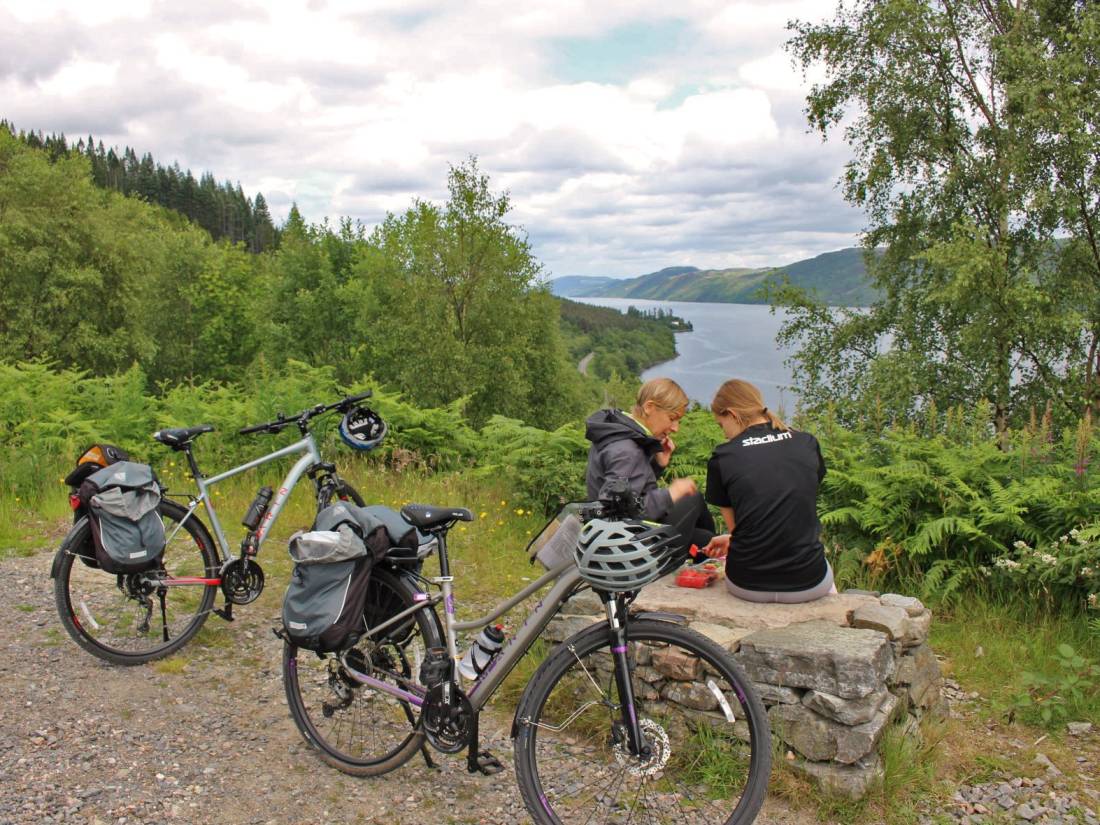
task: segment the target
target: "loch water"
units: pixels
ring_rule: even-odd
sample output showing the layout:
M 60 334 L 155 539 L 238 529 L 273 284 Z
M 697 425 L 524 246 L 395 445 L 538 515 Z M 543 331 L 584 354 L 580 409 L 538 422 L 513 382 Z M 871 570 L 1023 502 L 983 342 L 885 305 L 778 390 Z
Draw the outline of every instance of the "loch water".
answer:
M 768 305 L 663 301 L 619 298 L 572 298 L 577 301 L 626 311 L 630 305 L 647 312 L 660 307 L 692 323 L 693 331 L 676 334 L 677 358 L 647 369 L 642 379 L 664 376 L 677 381 L 691 398 L 707 407 L 721 383 L 730 378 L 741 378 L 759 386 L 768 407 L 792 414 L 797 398 L 791 383 L 791 372 L 785 362 L 792 352 L 778 347 L 776 336 L 785 317 L 783 310 L 772 311 Z

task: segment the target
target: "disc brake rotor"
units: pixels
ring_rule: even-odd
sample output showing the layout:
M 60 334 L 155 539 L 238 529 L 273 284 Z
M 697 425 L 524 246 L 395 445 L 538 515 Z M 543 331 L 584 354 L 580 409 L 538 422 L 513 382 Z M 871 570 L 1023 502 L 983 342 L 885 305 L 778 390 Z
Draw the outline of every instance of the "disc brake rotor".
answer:
M 660 773 L 666 766 L 671 755 L 671 747 L 668 735 L 662 726 L 653 720 L 646 718 L 639 721 L 639 726 L 651 751 L 648 756 L 640 757 L 630 753 L 624 736 L 611 747 L 616 760 L 629 773 L 635 776 L 650 776 Z

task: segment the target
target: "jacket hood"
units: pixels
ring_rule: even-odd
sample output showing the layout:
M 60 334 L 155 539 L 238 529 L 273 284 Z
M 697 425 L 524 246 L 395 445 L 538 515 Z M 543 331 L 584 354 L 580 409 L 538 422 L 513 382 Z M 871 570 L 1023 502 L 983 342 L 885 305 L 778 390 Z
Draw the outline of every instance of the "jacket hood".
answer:
M 598 410 L 587 419 L 585 437 L 598 447 L 620 440 L 634 440 L 648 455 L 660 451 L 662 442 L 645 432 L 640 424 L 620 410 L 614 409 Z

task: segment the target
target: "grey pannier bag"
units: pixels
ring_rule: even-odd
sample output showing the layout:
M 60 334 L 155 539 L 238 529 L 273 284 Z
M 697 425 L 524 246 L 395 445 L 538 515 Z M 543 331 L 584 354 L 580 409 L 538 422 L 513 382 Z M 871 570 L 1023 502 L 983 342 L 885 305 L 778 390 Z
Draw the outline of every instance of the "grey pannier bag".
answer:
M 100 568 L 109 573 L 121 574 L 147 571 L 159 566 L 166 542 L 164 526 L 158 509 L 162 498 L 162 490 L 150 465 L 121 461 L 96 471 L 81 483 L 78 494 L 81 501 L 87 505 L 97 561 Z
M 318 652 L 330 652 L 344 649 L 355 643 L 365 629 L 364 608 L 370 574 L 375 558 L 361 537 L 361 528 L 346 504 L 340 503 L 319 512 L 311 532 L 297 533 L 290 539 L 289 552 L 295 563 L 283 604 L 282 619 L 287 638 L 296 646 Z

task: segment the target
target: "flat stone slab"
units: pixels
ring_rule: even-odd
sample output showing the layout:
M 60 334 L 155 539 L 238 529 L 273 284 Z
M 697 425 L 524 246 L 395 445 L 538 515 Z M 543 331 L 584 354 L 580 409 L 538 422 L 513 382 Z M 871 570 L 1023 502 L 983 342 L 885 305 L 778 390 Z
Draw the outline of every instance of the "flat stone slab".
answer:
M 882 704 L 875 712 L 871 720 L 861 725 L 849 726 L 824 718 L 803 705 L 778 704 L 769 709 L 769 718 L 774 732 L 785 742 L 806 758 L 817 762 L 829 760 L 844 764 L 852 764 L 872 753 L 886 726 L 892 718 L 898 701 L 893 695 L 887 694 Z
M 790 763 L 794 769 L 807 775 L 830 793 L 847 797 L 856 800 L 862 799 L 884 776 L 884 770 L 881 760 L 877 754 L 873 754 L 852 765 L 842 765 L 830 762 L 815 762 L 797 759 Z
M 821 620 L 777 628 L 760 630 L 744 638 L 736 658 L 754 682 L 813 689 L 846 699 L 860 699 L 878 691 L 894 671 L 894 655 L 892 647 L 884 634 L 873 630 L 839 627 L 827 621 Z
M 669 575 L 661 578 L 642 589 L 635 603 L 638 609 L 665 611 L 680 614 L 697 621 L 750 631 L 779 627 L 813 621 L 826 621 L 837 626 L 846 626 L 850 612 L 864 605 L 880 604 L 875 596 L 850 593 L 826 596 L 812 602 L 788 605 L 747 602 L 729 594 L 721 580 L 704 589 L 679 588 L 675 584 L 675 575 Z

